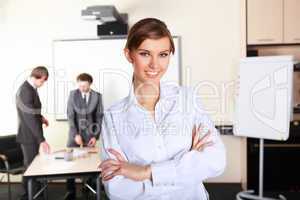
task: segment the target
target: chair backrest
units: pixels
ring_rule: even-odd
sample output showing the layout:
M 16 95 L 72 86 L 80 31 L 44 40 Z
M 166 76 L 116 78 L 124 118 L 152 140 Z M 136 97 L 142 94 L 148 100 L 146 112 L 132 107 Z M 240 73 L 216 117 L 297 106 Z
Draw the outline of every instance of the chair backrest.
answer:
M 16 142 L 16 135 L 9 135 L 7 136 L 1 136 L 0 139 L 0 154 L 2 154 L 6 156 L 8 160 L 8 162 L 11 168 L 15 168 L 23 166 L 23 155 L 20 144 Z M 0 162 L 0 169 L 4 169 L 5 167 L 4 163 L 1 160 Z

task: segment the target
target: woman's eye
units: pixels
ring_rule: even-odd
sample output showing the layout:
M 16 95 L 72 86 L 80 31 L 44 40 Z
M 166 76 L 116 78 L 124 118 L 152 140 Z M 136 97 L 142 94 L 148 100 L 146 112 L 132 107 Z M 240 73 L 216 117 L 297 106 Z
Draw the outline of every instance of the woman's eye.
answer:
M 138 53 L 142 56 L 146 56 L 144 57 L 149 56 L 149 53 L 145 52 L 142 52 Z
M 170 54 L 166 53 L 162 53 L 161 52 L 160 57 L 166 57 Z

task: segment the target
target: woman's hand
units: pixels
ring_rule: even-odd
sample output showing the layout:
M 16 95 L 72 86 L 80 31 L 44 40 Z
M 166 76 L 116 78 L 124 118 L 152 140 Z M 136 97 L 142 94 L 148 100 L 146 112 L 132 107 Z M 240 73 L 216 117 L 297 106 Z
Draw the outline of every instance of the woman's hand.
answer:
M 145 166 L 135 165 L 137 164 L 132 164 L 126 161 L 120 153 L 113 149 L 111 149 L 107 150 L 117 158 L 117 160 L 111 159 L 106 160 L 102 162 L 99 166 L 101 170 L 102 178 L 105 182 L 111 179 L 116 176 L 121 175 L 132 180 L 137 181 L 142 181 L 147 179 L 151 179 L 151 168 L 149 165 Z
M 192 145 L 191 150 L 201 151 L 206 147 L 213 145 L 213 143 L 210 138 L 211 136 L 211 131 L 209 130 L 204 136 L 200 138 L 200 135 L 203 130 L 202 129 L 202 125 L 198 126 L 199 127 L 194 126 L 192 134 Z

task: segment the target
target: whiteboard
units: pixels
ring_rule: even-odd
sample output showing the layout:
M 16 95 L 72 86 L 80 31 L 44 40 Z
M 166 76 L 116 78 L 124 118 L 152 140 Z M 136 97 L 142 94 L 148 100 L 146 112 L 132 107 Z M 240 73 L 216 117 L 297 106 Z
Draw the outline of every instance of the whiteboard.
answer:
M 76 88 L 76 79 L 77 75 L 84 72 L 92 75 L 94 80 L 92 86 L 93 89 L 101 93 L 103 97 L 103 101 L 104 109 L 106 109 L 119 100 L 127 96 L 131 85 L 133 69 L 131 64 L 127 60 L 123 52 L 126 42 L 125 36 L 120 38 L 88 39 L 66 40 L 55 40 L 53 43 L 53 65 L 55 69 L 55 99 L 54 108 L 56 120 L 66 120 L 67 101 L 70 91 Z M 180 71 L 181 67 L 180 50 L 180 37 L 174 37 L 175 49 L 175 54 L 171 58 L 168 69 L 161 82 L 173 82 L 177 84 L 181 84 Z
M 240 67 L 240 80 L 239 95 L 237 101 L 236 123 L 234 127 L 234 135 L 267 139 L 282 140 L 286 140 L 289 136 L 289 128 L 292 112 L 292 100 L 293 66 L 293 56 L 270 56 L 268 57 L 250 57 L 241 60 Z

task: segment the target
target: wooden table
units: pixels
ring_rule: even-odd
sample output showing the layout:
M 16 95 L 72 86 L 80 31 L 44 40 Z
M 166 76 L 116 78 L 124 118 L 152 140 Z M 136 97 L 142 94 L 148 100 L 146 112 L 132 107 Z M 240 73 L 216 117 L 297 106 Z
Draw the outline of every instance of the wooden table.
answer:
M 28 196 L 29 200 L 33 200 L 33 186 L 32 184 L 33 180 L 41 180 L 47 182 L 50 180 L 56 180 L 72 178 L 94 178 L 96 181 L 96 192 L 97 200 L 101 200 L 101 187 L 100 170 L 97 168 L 101 160 L 99 152 L 94 150 L 85 148 L 85 150 L 92 150 L 93 153 L 88 153 L 88 155 L 84 157 L 76 158 L 71 161 L 66 161 L 63 159 L 55 159 L 57 153 L 46 155 L 39 155 L 35 157 L 35 158 L 24 174 L 24 176 L 28 181 Z M 79 149 L 80 148 L 74 148 L 75 151 Z M 48 186 L 46 186 L 42 189 L 44 189 Z

